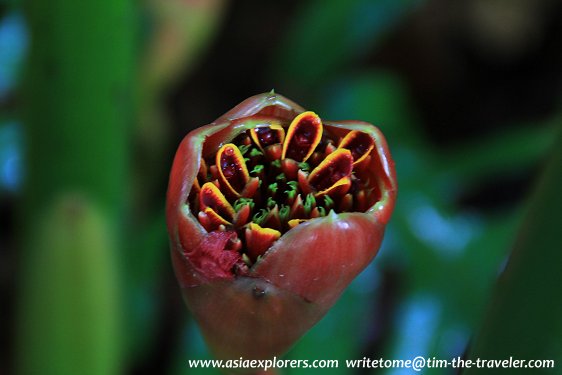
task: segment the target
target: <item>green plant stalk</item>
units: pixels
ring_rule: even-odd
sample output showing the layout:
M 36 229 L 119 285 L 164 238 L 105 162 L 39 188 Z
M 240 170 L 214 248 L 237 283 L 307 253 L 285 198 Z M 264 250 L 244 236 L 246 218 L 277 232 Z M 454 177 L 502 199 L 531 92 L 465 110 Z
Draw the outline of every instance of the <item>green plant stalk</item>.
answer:
M 100 203 L 112 219 L 118 220 L 123 211 L 125 200 L 129 150 L 128 145 L 133 119 L 132 81 L 134 70 L 135 15 L 131 0 L 109 0 L 89 1 L 55 0 L 48 2 L 37 1 L 27 2 L 25 9 L 31 35 L 31 46 L 26 74 L 24 119 L 26 136 L 26 195 L 27 219 L 50 203 L 52 199 L 70 188 L 84 192 Z
M 562 127 L 559 127 L 551 158 L 533 195 L 525 218 L 506 268 L 500 278 L 480 331 L 476 338 L 469 357 L 473 360 L 480 359 L 550 359 L 558 361 L 562 356 L 562 289 L 562 273 L 560 268 L 562 264 L 562 251 L 560 251 L 560 212 L 562 212 L 562 200 L 559 195 L 562 179 Z M 552 373 L 552 369 L 533 369 L 533 374 Z M 470 368 L 465 374 L 480 373 L 481 369 Z
M 20 323 L 19 328 L 18 374 L 68 375 L 81 374 L 96 375 L 120 374 L 120 323 L 119 296 L 116 265 L 114 261 L 115 242 L 103 214 L 90 202 L 80 196 L 69 194 L 56 202 L 37 223 L 32 239 L 35 253 L 22 270 Z
M 20 237 L 21 246 L 17 341 L 16 370 L 22 374 L 113 374 L 119 372 L 121 346 L 120 323 L 121 307 L 118 302 L 121 285 L 116 267 L 123 248 L 124 217 L 129 198 L 129 136 L 132 129 L 133 109 L 134 46 L 136 29 L 133 2 L 129 0 L 107 0 L 89 1 L 55 0 L 50 2 L 36 1 L 25 2 L 24 9 L 30 32 L 31 46 L 25 73 L 23 118 L 25 127 L 25 185 L 22 199 Z

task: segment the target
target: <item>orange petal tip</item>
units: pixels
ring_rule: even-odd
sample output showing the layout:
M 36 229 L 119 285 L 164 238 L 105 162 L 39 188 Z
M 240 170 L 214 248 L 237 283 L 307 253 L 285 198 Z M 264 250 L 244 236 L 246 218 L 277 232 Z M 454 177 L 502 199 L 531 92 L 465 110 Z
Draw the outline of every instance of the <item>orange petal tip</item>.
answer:
M 289 220 L 287 224 L 288 224 L 289 228 L 291 228 L 291 229 L 304 222 L 309 221 L 306 219 L 291 219 L 293 220 Z
M 279 122 L 273 122 L 268 126 L 258 126 L 254 128 L 250 129 L 250 135 L 253 142 L 263 151 L 269 146 L 275 144 L 283 144 L 285 137 L 285 131 Z
M 306 161 L 312 154 L 322 139 L 323 127 L 321 120 L 314 112 L 308 111 L 302 113 L 295 117 L 288 128 L 282 151 L 281 159 L 290 158 L 300 162 Z
M 279 231 L 269 228 L 263 228 L 259 225 L 254 223 L 250 223 L 247 228 L 245 233 L 246 241 L 247 252 L 254 261 L 259 256 L 263 255 L 281 235 Z
M 211 226 L 212 230 L 217 230 L 215 229 L 224 230 L 226 226 L 230 226 L 233 224 L 227 220 L 220 215 L 213 209 L 211 207 L 207 207 L 204 211 L 204 215 L 205 213 L 209 219 Z
M 341 190 L 345 189 L 344 195 L 351 185 L 351 181 L 350 177 L 353 170 L 353 158 L 351 152 L 346 149 L 338 149 L 326 157 L 310 174 L 307 180 L 309 185 L 317 192 L 316 196 L 326 195 L 330 192 L 337 192 L 341 195 Z
M 354 162 L 353 164 L 358 164 L 362 162 L 370 153 L 373 149 L 375 144 L 374 140 L 368 133 L 361 131 L 356 130 L 352 130 L 342 139 L 337 149 L 347 149 L 351 151 Z
M 216 185 L 212 182 L 206 182 L 201 188 L 199 195 L 199 199 L 200 209 L 205 212 L 207 208 L 211 208 L 214 212 L 230 221 L 234 217 L 235 211 L 234 209 Z
M 216 163 L 218 171 L 218 176 L 221 184 L 231 196 L 238 197 L 248 182 L 250 178 L 248 170 L 242 154 L 236 145 L 230 143 L 222 146 L 218 151 L 216 157 Z

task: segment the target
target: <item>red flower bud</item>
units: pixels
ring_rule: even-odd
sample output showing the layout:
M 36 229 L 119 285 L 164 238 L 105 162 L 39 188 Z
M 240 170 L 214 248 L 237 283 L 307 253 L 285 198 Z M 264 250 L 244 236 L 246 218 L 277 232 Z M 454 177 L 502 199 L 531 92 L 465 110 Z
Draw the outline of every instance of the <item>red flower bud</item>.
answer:
M 211 124 L 192 131 L 184 139 L 178 149 L 171 172 L 167 198 L 167 218 L 173 264 L 186 302 L 200 326 L 210 348 L 220 358 L 270 358 L 284 353 L 327 312 L 354 277 L 363 270 L 376 255 L 395 202 L 397 186 L 393 162 L 383 135 L 377 128 L 367 123 L 355 121 L 327 122 L 280 95 L 269 93 L 249 98 Z

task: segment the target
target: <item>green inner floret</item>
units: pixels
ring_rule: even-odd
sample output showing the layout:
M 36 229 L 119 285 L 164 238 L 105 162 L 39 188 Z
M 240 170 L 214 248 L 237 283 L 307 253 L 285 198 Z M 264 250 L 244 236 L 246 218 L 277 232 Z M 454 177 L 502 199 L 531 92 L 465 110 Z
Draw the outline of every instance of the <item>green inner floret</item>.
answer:
M 371 156 L 374 142 L 367 133 L 353 131 L 342 139 L 336 139 L 323 131 L 321 121 L 313 112 L 305 112 L 297 117 L 288 127 L 273 119 L 264 121 L 264 125 L 242 132 L 230 143 L 222 146 L 214 156 L 204 159 L 190 198 L 190 205 L 193 212 L 198 212 L 199 221 L 207 231 L 234 231 L 237 235 L 237 250 L 243 251 L 252 262 L 262 255 L 283 233 L 308 220 L 325 216 L 332 210 L 336 213 L 351 211 L 365 212 L 378 198 L 375 182 L 368 179 L 363 171 L 368 167 L 368 161 Z M 300 160 L 290 159 L 290 155 Z

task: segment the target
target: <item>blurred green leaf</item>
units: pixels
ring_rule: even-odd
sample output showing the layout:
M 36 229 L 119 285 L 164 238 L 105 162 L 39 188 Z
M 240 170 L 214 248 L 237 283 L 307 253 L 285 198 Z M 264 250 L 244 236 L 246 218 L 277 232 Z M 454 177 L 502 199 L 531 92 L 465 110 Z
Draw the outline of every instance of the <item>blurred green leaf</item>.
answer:
M 126 273 L 123 278 L 128 292 L 126 298 L 131 309 L 126 322 L 127 328 L 136 333 L 135 337 L 130 343 L 131 355 L 140 357 L 146 354 L 146 350 L 151 349 L 151 344 L 157 332 L 161 298 L 161 276 L 163 272 L 171 272 L 169 264 L 168 240 L 167 236 L 165 215 L 163 211 L 151 217 L 151 222 L 146 223 L 142 231 L 138 231 L 127 244 L 127 251 L 135 260 L 127 264 Z
M 180 74 L 186 74 L 203 55 L 202 53 L 216 33 L 228 0 L 209 0 L 205 1 L 177 0 L 160 1 L 156 0 L 146 0 L 145 5 L 152 22 L 149 39 L 146 48 L 146 52 L 141 62 L 141 73 L 139 77 L 142 95 L 148 96 L 154 99 L 159 98 L 165 88 Z
M 419 1 L 411 0 L 337 0 L 328 2 L 319 0 L 313 0 L 308 2 L 298 10 L 298 14 L 283 44 L 279 49 L 280 53 L 275 60 L 275 68 L 276 76 L 282 76 L 290 85 L 298 87 L 315 87 L 350 62 L 355 61 L 370 51 L 379 40 L 382 35 L 398 22 Z
M 562 116 L 558 115 L 544 124 L 523 126 L 519 127 L 515 126 L 511 129 L 489 137 L 469 142 L 463 145 L 456 145 L 455 149 L 447 152 L 448 156 L 441 159 L 443 170 L 454 174 L 456 178 L 464 182 L 491 176 L 498 172 L 515 171 L 531 167 L 541 160 L 552 146 L 554 142 L 557 129 L 556 123 L 562 120 Z
M 323 104 L 321 110 L 324 118 L 335 120 L 352 119 L 359 119 L 373 124 L 381 128 L 389 142 L 393 141 L 390 146 L 398 143 L 402 146 L 418 147 L 416 151 L 422 152 L 424 144 L 423 134 L 420 132 L 419 121 L 412 102 L 407 90 L 407 84 L 398 76 L 390 71 L 378 70 L 361 71 L 354 74 L 345 75 L 329 81 L 327 89 L 323 91 L 319 95 Z
M 487 359 L 508 359 L 512 356 L 516 359 L 550 359 L 559 360 L 562 356 L 562 290 L 562 275 L 561 271 L 562 255 L 560 248 L 560 214 L 562 210 L 562 200 L 559 193 L 562 182 L 562 127 L 559 126 L 555 145 L 552 156 L 532 198 L 527 213 L 508 263 L 498 282 L 480 331 L 474 343 L 470 356 L 474 360 L 478 358 Z M 533 373 L 552 373 L 552 369 L 533 369 Z M 468 369 L 465 373 L 477 373 L 481 370 Z

